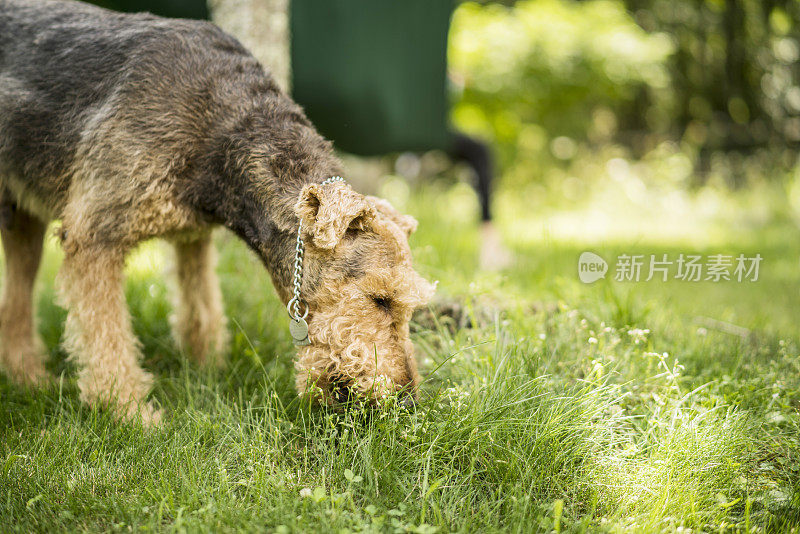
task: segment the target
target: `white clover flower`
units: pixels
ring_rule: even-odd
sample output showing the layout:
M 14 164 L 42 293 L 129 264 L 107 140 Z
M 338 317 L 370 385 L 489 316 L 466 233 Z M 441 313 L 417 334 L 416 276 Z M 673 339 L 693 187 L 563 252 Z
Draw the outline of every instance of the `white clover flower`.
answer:
M 546 335 L 544 333 L 540 333 L 542 334 L 538 334 L 540 335 L 538 336 L 540 340 L 544 340 L 546 339 Z
M 597 338 L 593 337 L 589 337 L 588 339 L 588 343 L 591 344 L 597 344 L 598 342 Z
M 307 488 L 302 488 L 299 493 L 300 497 L 302 498 L 306 498 L 311 497 L 312 493 L 312 489 L 305 487 Z

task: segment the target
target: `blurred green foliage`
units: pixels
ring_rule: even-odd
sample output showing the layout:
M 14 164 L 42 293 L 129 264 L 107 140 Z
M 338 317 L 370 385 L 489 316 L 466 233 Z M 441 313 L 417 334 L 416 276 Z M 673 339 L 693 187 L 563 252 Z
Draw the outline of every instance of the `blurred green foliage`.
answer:
M 523 1 L 510 8 L 494 4 L 483 6 L 473 3 L 462 4 L 454 14 L 450 45 L 451 74 L 462 94 L 453 112 L 456 122 L 468 130 L 490 131 L 500 143 L 521 143 L 520 148 L 539 149 L 546 137 L 569 136 L 575 138 L 589 138 L 607 135 L 613 128 L 614 117 L 608 112 L 622 112 L 621 106 L 633 99 L 639 86 L 665 87 L 669 83 L 666 60 L 673 51 L 671 40 L 664 34 L 649 35 L 635 24 L 621 3 L 602 1 L 577 3 L 554 0 Z
M 451 76 L 456 94 L 453 119 L 458 127 L 496 142 L 506 180 L 522 183 L 544 178 L 559 161 L 565 168 L 583 153 L 581 147 L 619 146 L 624 155 L 638 160 L 656 150 L 664 152 L 663 142 L 673 143 L 667 151 L 684 153 L 702 181 L 712 174 L 723 175 L 730 185 L 743 185 L 751 180 L 740 156 L 755 156 L 763 178 L 765 165 L 788 168 L 794 165 L 800 136 L 800 91 L 797 61 L 800 51 L 796 21 L 800 15 L 800 2 L 744 0 L 593 0 L 581 2 L 566 0 L 527 0 L 509 4 L 468 2 L 460 5 L 454 16 L 449 49 Z

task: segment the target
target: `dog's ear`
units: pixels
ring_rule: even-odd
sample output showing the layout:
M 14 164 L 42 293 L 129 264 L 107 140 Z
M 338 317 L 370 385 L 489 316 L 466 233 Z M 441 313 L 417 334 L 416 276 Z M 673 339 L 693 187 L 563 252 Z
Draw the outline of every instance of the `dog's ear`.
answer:
M 411 216 L 403 214 L 396 210 L 387 200 L 372 196 L 366 196 L 367 201 L 376 209 L 378 213 L 396 224 L 407 236 L 416 231 L 418 224 L 417 220 Z
M 364 196 L 356 192 L 347 184 L 334 183 L 325 185 L 313 184 L 306 185 L 301 192 L 295 208 L 295 212 L 302 222 L 306 234 L 311 237 L 311 241 L 316 247 L 324 249 L 333 249 L 341 240 L 348 229 L 369 230 L 376 215 L 375 208 L 368 202 Z

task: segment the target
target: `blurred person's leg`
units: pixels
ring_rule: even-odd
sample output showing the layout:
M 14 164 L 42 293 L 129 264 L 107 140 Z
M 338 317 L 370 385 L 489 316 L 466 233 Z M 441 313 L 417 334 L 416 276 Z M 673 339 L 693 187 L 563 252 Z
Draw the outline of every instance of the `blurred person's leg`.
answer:
M 493 174 L 493 159 L 491 150 L 487 144 L 461 133 L 454 132 L 451 150 L 451 156 L 467 163 L 474 169 L 476 176 L 476 181 L 475 185 L 479 198 L 481 213 L 481 239 L 480 262 L 481 268 L 494 270 L 507 267 L 511 260 L 511 253 L 502 243 L 500 235 L 492 220 L 491 211 L 491 194 Z

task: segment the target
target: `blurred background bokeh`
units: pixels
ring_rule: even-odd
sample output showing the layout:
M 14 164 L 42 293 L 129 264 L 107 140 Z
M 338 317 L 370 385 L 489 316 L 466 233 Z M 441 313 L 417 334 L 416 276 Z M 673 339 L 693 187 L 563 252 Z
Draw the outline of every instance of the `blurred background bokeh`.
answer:
M 608 187 L 637 205 L 672 213 L 679 219 L 691 198 L 711 190 L 724 195 L 737 190 L 771 189 L 769 215 L 797 217 L 800 206 L 800 184 L 797 171 L 797 149 L 800 138 L 800 88 L 798 84 L 798 20 L 800 4 L 793 1 L 722 0 L 686 1 L 655 0 L 597 1 L 530 0 L 521 2 L 460 4 L 454 14 L 449 51 L 454 106 L 451 120 L 461 128 L 490 139 L 498 151 L 502 188 L 519 198 L 524 190 L 526 201 L 575 206 L 590 201 Z M 694 213 L 710 207 L 704 204 L 690 207 Z

